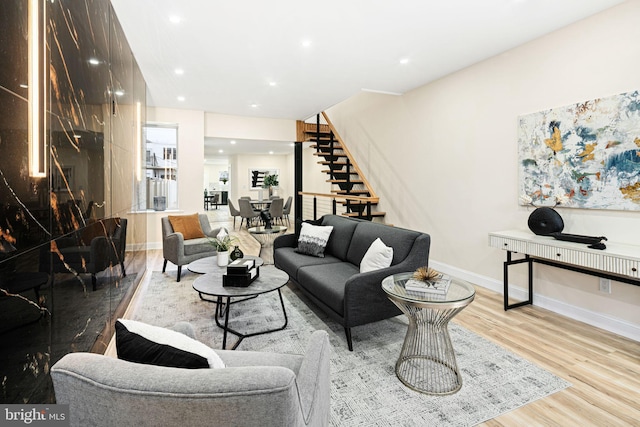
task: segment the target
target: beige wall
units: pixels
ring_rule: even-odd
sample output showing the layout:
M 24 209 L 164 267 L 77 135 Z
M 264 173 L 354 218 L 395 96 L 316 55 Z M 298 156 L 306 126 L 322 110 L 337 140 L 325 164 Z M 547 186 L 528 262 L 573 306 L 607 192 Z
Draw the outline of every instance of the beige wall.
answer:
M 247 139 L 261 140 L 284 141 L 295 141 L 296 135 L 296 120 L 276 119 L 247 117 L 227 115 L 212 113 L 206 113 L 205 118 L 205 137 L 212 137 Z
M 636 24 L 640 11 L 640 1 L 631 1 L 400 96 L 362 93 L 330 109 L 329 116 L 381 199 L 379 209 L 387 212 L 386 222 L 430 233 L 432 237 L 431 266 L 457 274 L 484 286 L 501 291 L 503 251 L 488 247 L 488 232 L 514 228 L 525 228 L 530 209 L 518 205 L 517 134 L 517 116 L 527 113 L 639 89 L 640 47 L 640 26 Z M 598 278 L 544 266 L 535 266 L 535 304 L 640 340 L 640 287 L 613 282 L 611 296 L 598 293 Z M 640 244 L 640 212 L 605 211 L 559 208 L 568 234 L 605 235 L 612 241 Z M 525 285 L 524 267 L 512 267 L 513 284 Z

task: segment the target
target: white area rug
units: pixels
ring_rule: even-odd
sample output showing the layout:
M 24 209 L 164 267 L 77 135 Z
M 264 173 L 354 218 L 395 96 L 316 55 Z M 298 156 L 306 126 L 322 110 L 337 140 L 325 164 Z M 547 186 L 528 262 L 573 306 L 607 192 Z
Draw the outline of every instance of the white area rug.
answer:
M 471 426 L 495 417 L 570 386 L 568 382 L 454 323 L 450 323 L 450 333 L 463 379 L 462 389 L 454 395 L 439 397 L 422 394 L 405 387 L 395 376 L 395 363 L 400 351 L 407 327 L 407 319 L 402 316 L 352 329 L 354 352 L 348 352 L 343 327 L 305 303 L 297 291 L 284 286 L 282 290 L 289 320 L 287 328 L 277 332 L 244 339 L 238 349 L 290 353 L 303 353 L 309 336 L 316 329 L 328 330 L 333 349 L 331 359 L 331 426 Z M 186 273 L 178 284 L 175 279 L 175 272 L 167 274 L 153 272 L 151 283 L 143 292 L 142 301 L 133 314 L 134 319 L 160 326 L 169 326 L 178 321 L 189 321 L 195 326 L 200 340 L 214 348 L 222 348 L 222 331 L 215 325 L 214 314 L 215 304 L 202 301 L 191 286 L 197 275 Z M 282 325 L 282 315 L 277 292 L 231 305 L 230 326 L 244 333 Z M 232 346 L 236 337 L 228 335 Z

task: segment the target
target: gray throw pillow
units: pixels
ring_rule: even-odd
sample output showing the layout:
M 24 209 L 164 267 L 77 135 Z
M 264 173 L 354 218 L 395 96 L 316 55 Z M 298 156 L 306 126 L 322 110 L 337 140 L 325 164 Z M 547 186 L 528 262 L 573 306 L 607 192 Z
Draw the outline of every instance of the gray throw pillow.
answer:
M 320 226 L 307 223 L 303 223 L 298 241 L 298 245 L 295 251 L 304 254 L 319 257 L 324 257 L 324 251 L 334 226 Z

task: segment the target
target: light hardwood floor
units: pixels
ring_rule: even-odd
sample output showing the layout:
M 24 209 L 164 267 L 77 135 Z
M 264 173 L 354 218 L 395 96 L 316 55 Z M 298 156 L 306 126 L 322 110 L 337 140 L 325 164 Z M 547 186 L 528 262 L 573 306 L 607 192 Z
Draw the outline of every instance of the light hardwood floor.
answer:
M 455 317 L 453 321 L 559 376 L 572 383 L 571 387 L 481 424 L 486 426 L 640 426 L 640 343 L 531 305 L 504 312 L 502 305 L 502 295 L 476 285 L 476 297 L 473 303 Z M 258 255 L 259 245 L 245 229 L 238 230 L 239 217 L 233 234 L 238 237 L 241 249 L 247 254 Z M 230 231 L 233 225 L 225 207 L 207 211 L 213 226 L 225 225 Z M 148 271 L 159 271 L 162 267 L 162 254 L 160 250 L 149 251 Z M 169 264 L 168 271 L 176 267 Z

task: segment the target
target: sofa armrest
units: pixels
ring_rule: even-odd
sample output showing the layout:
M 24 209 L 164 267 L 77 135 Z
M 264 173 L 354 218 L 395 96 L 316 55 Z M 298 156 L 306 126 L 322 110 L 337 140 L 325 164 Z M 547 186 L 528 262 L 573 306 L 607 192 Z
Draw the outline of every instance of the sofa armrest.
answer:
M 178 258 L 184 254 L 184 238 L 182 232 L 174 232 L 174 233 L 167 234 L 163 240 L 163 257 L 168 260 L 174 263 L 178 263 Z
M 93 266 L 91 273 L 96 273 L 105 269 L 111 264 L 112 256 L 110 255 L 114 253 L 111 240 L 104 236 L 97 236 L 92 239 L 90 245 L 90 254 L 88 262 L 90 262 Z
M 274 250 L 275 250 L 281 247 L 297 247 L 297 239 L 295 234 L 285 234 L 278 236 L 274 241 Z

